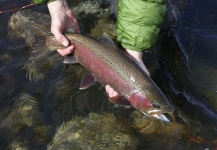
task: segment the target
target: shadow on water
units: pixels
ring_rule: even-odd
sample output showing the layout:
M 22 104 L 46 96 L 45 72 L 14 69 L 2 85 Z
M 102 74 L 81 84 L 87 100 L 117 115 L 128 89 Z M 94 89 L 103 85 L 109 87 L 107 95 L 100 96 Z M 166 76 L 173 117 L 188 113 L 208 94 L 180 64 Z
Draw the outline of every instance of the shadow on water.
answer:
M 87 71 L 78 64 L 74 65 L 66 65 L 62 63 L 63 59 L 57 52 L 48 50 L 44 47 L 43 38 L 50 30 L 50 18 L 46 6 L 42 5 L 11 13 L 0 14 L 1 21 L 0 30 L 0 45 L 1 49 L 0 54 L 0 149 L 128 149 L 132 150 L 153 149 L 212 149 L 216 148 L 216 128 L 217 124 L 216 107 L 210 97 L 216 97 L 211 93 L 201 92 L 201 88 L 195 88 L 193 82 L 188 82 L 188 69 L 185 70 L 186 61 L 174 39 L 163 34 L 162 37 L 160 52 L 152 53 L 146 53 L 144 58 L 150 68 L 154 80 L 172 102 L 175 108 L 175 113 L 176 121 L 170 123 L 166 123 L 146 117 L 139 112 L 132 108 L 121 107 L 111 104 L 108 100 L 104 89 L 101 85 L 97 84 L 86 90 L 82 91 L 78 89 L 82 77 Z M 104 32 L 108 32 L 116 37 L 114 20 L 109 17 L 111 17 L 111 8 L 108 4 L 108 1 L 85 1 L 79 0 L 73 8 L 74 12 L 78 16 L 82 31 L 98 38 Z M 4 0 L 4 8 L 12 8 L 7 6 L 12 6 Z M 18 3 L 14 1 L 15 5 L 20 7 L 20 4 L 24 4 L 24 0 Z M 0 2 L 0 8 L 3 8 L 2 4 Z

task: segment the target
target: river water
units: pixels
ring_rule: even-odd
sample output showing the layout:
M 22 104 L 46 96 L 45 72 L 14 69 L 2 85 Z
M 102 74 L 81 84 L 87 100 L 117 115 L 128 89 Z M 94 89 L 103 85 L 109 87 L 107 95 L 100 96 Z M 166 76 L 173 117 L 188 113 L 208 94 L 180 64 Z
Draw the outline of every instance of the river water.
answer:
M 103 87 L 97 84 L 86 90 L 81 91 L 78 89 L 80 81 L 86 70 L 79 65 L 67 65 L 62 63 L 63 59 L 57 52 L 44 49 L 43 36 L 50 31 L 50 19 L 48 11 L 45 5 L 33 6 L 27 9 L 0 14 L 0 130 L 0 149 L 67 149 L 84 150 L 126 149 L 133 150 L 156 149 L 189 149 L 213 150 L 217 148 L 217 81 L 216 77 L 217 69 L 216 55 L 217 23 L 216 7 L 217 3 L 212 0 L 194 0 L 186 1 L 170 0 L 168 4 L 168 13 L 164 27 L 161 31 L 157 45 L 153 52 L 146 52 L 143 57 L 153 79 L 173 104 L 175 111 L 176 121 L 166 123 L 146 117 L 134 109 L 117 106 L 110 103 Z M 108 1 L 68 1 L 77 15 L 82 32 L 99 38 L 104 31 L 115 39 L 115 18 L 111 13 L 111 8 Z M 30 3 L 28 1 L 2 1 L 0 3 L 0 11 L 14 9 Z

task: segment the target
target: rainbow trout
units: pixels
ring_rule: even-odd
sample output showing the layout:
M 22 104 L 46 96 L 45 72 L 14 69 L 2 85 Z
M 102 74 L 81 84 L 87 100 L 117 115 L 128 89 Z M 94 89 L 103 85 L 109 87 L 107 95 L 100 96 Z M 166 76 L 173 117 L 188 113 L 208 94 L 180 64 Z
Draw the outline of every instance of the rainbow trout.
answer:
M 103 85 L 109 85 L 115 89 L 119 94 L 121 96 L 113 98 L 113 101 L 123 101 L 122 97 L 135 108 L 139 110 L 147 116 L 156 118 L 169 123 L 169 119 L 164 115 L 168 113 L 171 114 L 173 113 L 173 108 L 165 96 L 161 91 L 146 73 L 133 61 L 125 54 L 113 46 L 101 41 L 87 35 L 76 33 L 67 33 L 66 36 L 69 40 L 71 44 L 75 46 L 75 49 L 73 53 L 73 63 L 78 62 L 91 73 L 84 76 L 80 85 L 80 89 L 86 89 L 92 85 L 97 81 Z M 46 36 L 46 44 L 49 49 L 55 49 L 64 48 L 56 40 L 53 35 Z

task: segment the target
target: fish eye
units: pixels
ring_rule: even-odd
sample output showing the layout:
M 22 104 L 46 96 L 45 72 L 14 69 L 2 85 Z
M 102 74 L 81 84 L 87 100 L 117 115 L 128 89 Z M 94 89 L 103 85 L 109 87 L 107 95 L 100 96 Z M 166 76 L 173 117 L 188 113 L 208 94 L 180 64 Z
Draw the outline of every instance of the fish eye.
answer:
M 151 105 L 155 108 L 161 109 L 160 108 L 160 104 L 156 103 L 154 103 Z

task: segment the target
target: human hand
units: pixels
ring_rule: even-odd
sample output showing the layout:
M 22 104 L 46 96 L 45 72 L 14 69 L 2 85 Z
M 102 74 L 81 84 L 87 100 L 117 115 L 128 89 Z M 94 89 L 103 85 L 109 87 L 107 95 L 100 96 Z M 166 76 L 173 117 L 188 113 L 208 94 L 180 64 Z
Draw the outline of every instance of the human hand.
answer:
M 136 62 L 147 75 L 150 76 L 150 74 L 148 70 L 142 60 L 142 52 L 133 51 L 133 50 L 126 49 L 127 52 L 132 60 Z M 106 92 L 107 92 L 109 97 L 111 98 L 117 96 L 118 94 L 110 85 L 106 85 L 105 90 L 106 88 Z
M 135 50 L 126 49 L 127 52 L 132 60 L 139 65 L 142 70 L 149 76 L 150 76 L 150 74 L 148 70 L 143 62 L 142 57 L 142 52 L 134 51 Z
M 117 96 L 118 94 L 110 85 L 106 85 L 105 87 L 106 91 L 107 92 L 109 97 L 111 98 Z
M 48 5 L 48 7 L 51 17 L 52 20 L 51 25 L 51 33 L 53 33 L 59 43 L 66 47 L 66 48 L 56 50 L 63 56 L 65 56 L 72 53 L 74 48 L 74 46 L 72 45 L 68 45 L 70 44 L 68 40 L 62 33 L 71 27 L 72 27 L 78 32 L 80 32 L 80 30 L 75 16 L 71 10 L 70 10 L 66 1 L 67 0 L 57 0 L 52 2 L 51 1 Z

